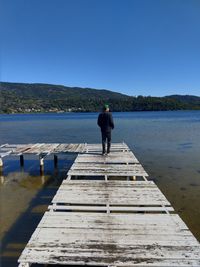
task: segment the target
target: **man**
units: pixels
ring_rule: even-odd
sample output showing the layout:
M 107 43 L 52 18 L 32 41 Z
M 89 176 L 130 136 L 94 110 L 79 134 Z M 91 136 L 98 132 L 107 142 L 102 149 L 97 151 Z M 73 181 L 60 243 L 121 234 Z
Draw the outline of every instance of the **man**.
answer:
M 109 107 L 106 103 L 103 108 L 103 112 L 98 116 L 98 121 L 97 123 L 100 128 L 101 128 L 102 138 L 102 155 L 105 155 L 106 153 L 106 139 L 107 141 L 107 154 L 111 153 L 110 152 L 111 142 L 111 130 L 114 129 L 114 124 L 111 112 L 109 112 Z

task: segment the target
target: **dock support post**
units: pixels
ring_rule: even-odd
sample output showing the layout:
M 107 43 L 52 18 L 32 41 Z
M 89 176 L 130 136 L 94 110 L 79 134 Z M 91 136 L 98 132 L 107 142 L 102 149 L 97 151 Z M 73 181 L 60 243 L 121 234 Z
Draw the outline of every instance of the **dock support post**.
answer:
M 58 162 L 58 156 L 56 155 L 54 155 L 54 167 L 57 168 Z
M 40 170 L 40 174 L 43 175 L 44 173 L 44 157 L 43 159 L 42 155 L 39 156 Z
M 0 179 L 1 177 L 0 181 L 1 179 L 1 184 L 5 183 L 4 182 L 3 169 L 3 161 L 1 157 L 0 158 Z
M 24 158 L 23 154 L 21 155 L 20 156 L 20 166 L 23 167 L 24 165 Z
M 17 266 L 20 267 L 30 267 L 32 265 L 28 263 L 21 263 Z

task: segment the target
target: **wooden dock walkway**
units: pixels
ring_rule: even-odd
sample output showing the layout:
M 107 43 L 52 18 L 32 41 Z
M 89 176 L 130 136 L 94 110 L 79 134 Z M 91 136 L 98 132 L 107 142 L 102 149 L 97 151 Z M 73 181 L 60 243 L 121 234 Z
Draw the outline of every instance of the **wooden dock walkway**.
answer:
M 82 143 L 78 144 L 50 143 L 38 143 L 34 144 L 6 144 L 0 145 L 0 157 L 2 158 L 9 155 L 14 155 L 16 156 L 28 154 L 45 155 L 63 153 L 70 153 L 68 152 L 77 153 L 93 153 L 97 152 L 101 150 L 101 144 L 92 144 Z M 112 151 L 115 152 L 123 151 L 123 152 L 127 151 L 131 151 L 125 143 L 114 143 L 112 147 Z
M 169 202 L 158 188 L 153 181 L 148 181 L 148 175 L 125 143 L 112 144 L 112 152 L 107 156 L 101 156 L 101 144 L 83 144 L 71 145 L 71 151 L 79 153 L 77 157 L 58 190 L 50 205 L 21 255 L 18 261 L 20 267 L 27 267 L 34 263 L 41 264 L 107 266 L 111 267 L 132 266 L 200 266 L 200 245 L 182 220 L 176 213 Z M 63 144 L 57 144 L 52 153 L 67 152 L 67 146 Z M 22 153 L 19 147 L 12 153 Z M 37 153 L 36 147 L 28 152 Z M 43 153 L 40 146 L 39 153 Z

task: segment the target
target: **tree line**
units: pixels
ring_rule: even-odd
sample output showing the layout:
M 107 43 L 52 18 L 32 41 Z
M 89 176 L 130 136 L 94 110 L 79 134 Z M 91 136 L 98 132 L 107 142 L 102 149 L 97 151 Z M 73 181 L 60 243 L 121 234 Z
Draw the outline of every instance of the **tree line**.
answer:
M 6 113 L 51 112 L 97 112 L 101 110 L 102 106 L 106 103 L 110 105 L 112 111 L 151 111 L 174 110 L 200 110 L 200 97 L 187 95 L 183 96 L 179 95 L 174 95 L 162 97 L 142 96 L 129 96 L 107 90 L 100 90 L 88 88 L 68 87 L 59 85 L 39 84 L 11 83 L 1 82 L 0 87 L 0 113 Z

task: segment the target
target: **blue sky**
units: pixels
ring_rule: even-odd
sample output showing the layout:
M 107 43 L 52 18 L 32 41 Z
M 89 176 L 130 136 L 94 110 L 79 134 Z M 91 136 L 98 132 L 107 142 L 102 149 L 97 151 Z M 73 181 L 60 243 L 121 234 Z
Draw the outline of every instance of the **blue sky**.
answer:
M 1 0 L 0 30 L 1 46 L 1 81 L 20 82 L 33 82 L 60 84 L 70 86 L 102 88 L 120 92 L 130 95 L 145 95 L 160 96 L 172 94 L 189 94 L 200 95 L 200 0 L 194 0 L 27 0 Z

